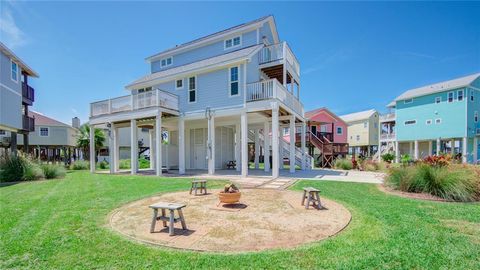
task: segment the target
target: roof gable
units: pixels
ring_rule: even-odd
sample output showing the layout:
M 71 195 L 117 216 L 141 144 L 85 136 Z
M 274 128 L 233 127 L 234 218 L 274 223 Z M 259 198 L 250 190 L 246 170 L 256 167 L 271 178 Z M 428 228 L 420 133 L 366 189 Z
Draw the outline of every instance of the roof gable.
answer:
M 306 112 L 305 115 L 306 118 L 311 119 L 315 117 L 317 115 L 323 114 L 327 115 L 334 120 L 339 121 L 345 124 L 346 125 L 345 121 L 325 107 L 323 107 L 310 111 Z
M 7 47 L 1 42 L 0 43 L 0 51 L 1 51 L 7 56 L 15 61 L 21 67 L 23 71 L 29 75 L 29 76 L 38 78 L 40 76 L 24 62 L 17 56 Z
M 363 111 L 349 114 L 340 116 L 345 122 L 352 122 L 364 120 L 368 119 L 377 112 L 375 109 L 370 109 L 372 110 Z
M 35 125 L 38 126 L 62 126 L 70 128 L 74 128 L 69 125 L 54 119 L 46 116 L 40 113 L 34 111 L 30 111 L 28 112 L 29 116 L 36 118 L 35 119 Z

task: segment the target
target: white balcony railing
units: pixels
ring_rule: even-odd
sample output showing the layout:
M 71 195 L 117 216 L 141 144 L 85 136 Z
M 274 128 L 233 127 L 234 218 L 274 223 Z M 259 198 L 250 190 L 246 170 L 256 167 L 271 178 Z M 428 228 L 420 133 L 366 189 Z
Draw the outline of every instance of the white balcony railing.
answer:
M 390 122 L 395 121 L 395 113 L 389 113 L 381 115 L 380 116 L 379 118 L 380 122 Z
M 303 104 L 293 95 L 281 84 L 275 79 L 267 80 L 249 84 L 247 86 L 246 102 L 250 102 L 263 100 L 270 99 L 276 99 L 280 101 L 297 113 L 303 117 L 304 115 L 304 111 Z
M 391 134 L 385 133 L 380 135 L 380 140 L 395 140 L 396 136 L 396 134 L 394 133 L 389 133 Z
M 297 75 L 300 75 L 300 67 L 299 62 L 286 42 L 275 44 L 265 47 L 260 51 L 259 56 L 259 63 L 261 64 L 268 63 L 273 61 L 282 60 L 286 59 L 286 62 Z
M 145 108 L 154 107 L 162 107 L 174 110 L 178 110 L 178 96 L 162 90 L 156 89 L 151 91 L 124 96 L 92 103 L 91 104 L 90 117 L 109 114 L 113 113 L 129 111 L 133 111 Z

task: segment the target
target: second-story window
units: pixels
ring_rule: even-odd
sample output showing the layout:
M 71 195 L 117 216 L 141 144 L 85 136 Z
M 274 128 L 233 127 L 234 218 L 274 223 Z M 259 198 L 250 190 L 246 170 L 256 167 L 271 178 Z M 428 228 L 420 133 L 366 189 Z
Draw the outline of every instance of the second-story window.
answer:
M 183 79 L 179 79 L 175 81 L 175 89 L 183 89 Z
M 13 81 L 18 82 L 18 64 L 16 63 L 12 60 L 11 61 L 11 78 Z
M 450 103 L 454 101 L 454 93 L 453 92 L 449 92 L 448 95 L 448 102 Z
M 416 120 L 408 120 L 404 122 L 404 125 L 412 125 L 416 124 Z
M 435 102 L 438 103 L 436 104 L 441 103 L 441 97 L 436 97 Z
M 163 59 L 162 59 L 160 63 L 161 63 L 161 67 L 164 68 L 162 67 L 170 66 L 172 63 L 172 57 L 167 58 Z
M 364 122 L 364 128 L 367 128 L 368 126 L 368 122 Z
M 477 123 L 478 121 L 479 116 L 478 115 L 478 111 L 475 111 L 474 114 L 474 122 Z
M 242 45 L 241 44 L 241 36 L 237 36 L 229 39 L 224 40 L 224 49 L 228 49 Z
M 39 132 L 39 136 L 44 137 L 48 137 L 49 135 L 49 128 L 47 127 L 40 127 Z
M 239 82 L 238 78 L 239 78 L 238 74 L 239 68 L 237 67 L 233 67 L 231 68 L 230 69 L 229 79 L 230 83 L 229 87 L 230 89 L 230 96 L 235 96 L 239 95 Z
M 474 90 L 470 90 L 470 101 L 473 102 L 474 100 Z
M 337 127 L 337 134 L 341 135 L 343 132 L 343 131 L 342 127 Z
M 463 101 L 464 92 L 463 90 L 459 90 L 458 92 L 457 90 L 457 100 L 459 101 Z
M 192 103 L 196 102 L 196 77 L 190 77 L 188 80 L 189 84 L 188 85 L 188 102 Z

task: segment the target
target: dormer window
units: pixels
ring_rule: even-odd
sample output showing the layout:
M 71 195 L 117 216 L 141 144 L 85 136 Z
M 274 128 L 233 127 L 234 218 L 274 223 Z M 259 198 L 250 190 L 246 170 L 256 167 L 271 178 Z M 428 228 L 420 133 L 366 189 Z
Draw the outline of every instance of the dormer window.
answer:
M 241 36 L 237 36 L 230 39 L 226 39 L 224 42 L 224 49 L 228 49 L 240 46 L 241 44 Z
M 167 58 L 163 59 L 160 61 L 162 69 L 164 67 L 166 67 L 172 65 L 173 59 L 172 61 L 172 57 Z

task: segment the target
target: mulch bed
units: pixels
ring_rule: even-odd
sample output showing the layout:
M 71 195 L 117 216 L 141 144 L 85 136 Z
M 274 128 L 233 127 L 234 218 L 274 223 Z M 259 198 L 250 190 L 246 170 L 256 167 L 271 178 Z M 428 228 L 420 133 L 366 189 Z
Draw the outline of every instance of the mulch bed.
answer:
M 440 197 L 436 196 L 426 193 L 414 193 L 395 190 L 382 184 L 380 184 L 376 186 L 378 186 L 379 190 L 388 194 L 390 194 L 406 198 L 422 200 L 430 201 L 445 202 L 455 202 L 453 201 L 449 201 Z

